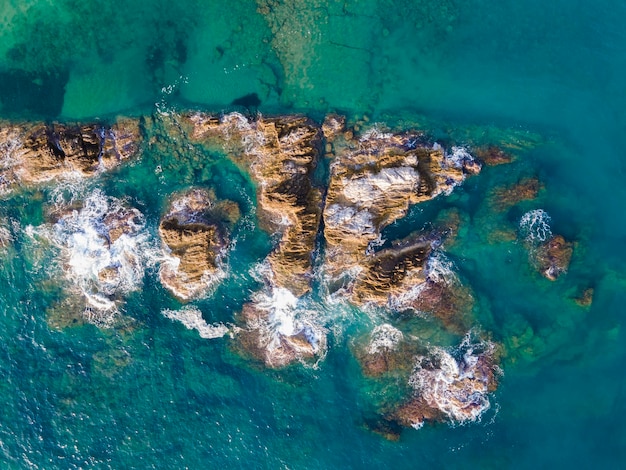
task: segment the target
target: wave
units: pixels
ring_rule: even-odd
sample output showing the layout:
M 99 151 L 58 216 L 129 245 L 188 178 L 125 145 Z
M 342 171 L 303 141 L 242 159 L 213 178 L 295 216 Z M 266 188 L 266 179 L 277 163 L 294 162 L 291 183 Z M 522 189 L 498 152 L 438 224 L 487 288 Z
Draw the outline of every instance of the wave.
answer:
M 108 327 L 113 325 L 124 297 L 131 292 L 139 290 L 143 281 L 144 271 L 150 257 L 154 250 L 150 245 L 143 215 L 136 209 L 127 207 L 118 199 L 106 196 L 101 190 L 97 189 L 85 198 L 80 209 L 66 210 L 53 226 L 42 226 L 35 229 L 38 235 L 42 235 L 55 245 L 60 251 L 58 266 L 62 271 L 65 279 L 85 300 L 84 319 L 102 327 Z
M 177 310 L 166 309 L 162 310 L 161 314 L 172 320 L 181 322 L 185 327 L 191 330 L 193 329 L 197 330 L 201 338 L 210 339 L 214 339 L 223 337 L 228 334 L 232 334 L 232 329 L 221 323 L 213 324 L 209 324 L 202 318 L 202 313 L 197 307 L 191 306 L 185 306 Z
M 519 223 L 520 233 L 525 240 L 530 243 L 535 244 L 544 242 L 552 237 L 552 233 L 550 225 L 551 221 L 551 217 L 542 209 L 536 209 L 528 212 L 523 215 Z

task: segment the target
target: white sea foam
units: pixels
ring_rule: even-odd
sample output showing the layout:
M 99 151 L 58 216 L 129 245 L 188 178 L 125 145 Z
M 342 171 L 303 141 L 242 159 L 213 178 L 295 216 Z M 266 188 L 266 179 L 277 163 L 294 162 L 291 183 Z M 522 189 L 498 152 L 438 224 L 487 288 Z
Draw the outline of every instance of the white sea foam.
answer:
M 527 212 L 523 215 L 520 221 L 520 232 L 522 236 L 527 242 L 533 243 L 541 243 L 551 238 L 552 234 L 550 225 L 551 219 L 549 215 L 542 209 L 538 209 Z
M 448 417 L 453 424 L 462 424 L 480 419 L 484 412 L 490 408 L 489 389 L 490 371 L 485 370 L 484 357 L 492 354 L 494 348 L 491 343 L 484 342 L 473 344 L 468 335 L 456 349 L 450 352 L 438 347 L 432 348 L 428 357 L 417 357 L 416 366 L 408 382 L 429 406 L 440 410 Z
M 213 324 L 209 324 L 202 318 L 202 313 L 197 307 L 191 306 L 185 306 L 177 310 L 165 309 L 160 312 L 169 319 L 181 322 L 187 329 L 196 329 L 201 337 L 207 339 L 211 339 L 220 338 L 230 333 L 230 328 L 221 323 Z
M 370 341 L 367 350 L 368 354 L 376 354 L 382 352 L 395 350 L 403 338 L 403 334 L 401 331 L 389 324 L 385 323 L 375 327 L 371 334 Z
M 426 278 L 431 281 L 440 284 L 449 284 L 457 280 L 454 263 L 440 250 L 433 250 L 426 261 L 425 270 Z
M 113 324 L 121 302 L 125 295 L 140 288 L 148 259 L 155 250 L 150 247 L 143 216 L 138 210 L 126 208 L 118 199 L 107 197 L 101 190 L 94 190 L 84 201 L 83 208 L 64 214 L 53 227 L 43 226 L 36 229 L 37 233 L 44 236 L 60 249 L 60 263 L 71 290 L 76 289 L 85 298 L 85 319 L 105 328 Z

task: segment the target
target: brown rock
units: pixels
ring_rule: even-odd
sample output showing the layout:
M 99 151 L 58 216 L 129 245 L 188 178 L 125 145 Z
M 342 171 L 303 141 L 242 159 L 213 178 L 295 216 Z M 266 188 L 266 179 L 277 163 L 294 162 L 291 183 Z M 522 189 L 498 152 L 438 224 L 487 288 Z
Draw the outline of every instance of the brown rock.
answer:
M 510 163 L 513 159 L 512 156 L 500 148 L 496 146 L 489 146 L 476 149 L 475 153 L 478 158 L 488 166 L 493 166 Z
M 176 261 L 164 264 L 160 272 L 160 279 L 164 286 L 182 300 L 188 300 L 203 294 L 223 275 L 221 260 L 224 250 L 228 243 L 227 233 L 219 223 L 219 219 L 215 215 L 215 206 L 212 201 L 214 196 L 205 190 L 195 189 L 174 199 L 168 213 L 162 220 L 159 226 L 160 236 Z M 218 217 L 223 217 L 223 208 L 218 213 Z M 238 212 L 231 208 L 231 216 Z
M 594 289 L 590 287 L 585 289 L 584 289 L 582 293 L 578 296 L 574 298 L 574 300 L 579 306 L 584 307 L 588 307 L 593 303 Z
M 271 232 L 281 234 L 281 240 L 267 260 L 272 270 L 274 286 L 287 288 L 298 297 L 309 291 L 312 271 L 312 258 L 321 215 L 321 191 L 313 185 L 312 178 L 317 164 L 321 135 L 318 127 L 305 117 L 288 116 L 250 121 L 235 113 L 226 116 L 221 120 L 197 113 L 186 117 L 193 127 L 191 134 L 192 138 L 218 146 L 227 151 L 230 157 L 250 174 L 257 185 L 258 214 L 262 227 Z
M 495 210 L 499 211 L 503 211 L 523 201 L 535 199 L 542 188 L 540 181 L 536 178 L 526 178 L 511 186 L 507 187 L 496 188 L 493 192 L 491 198 L 491 203 Z
M 541 274 L 549 280 L 554 281 L 562 274 L 566 272 L 569 266 L 573 252 L 573 244 L 568 242 L 560 234 L 552 237 L 540 245 L 530 254 L 534 256 L 534 263 Z
M 373 129 L 362 136 L 358 142 L 346 141 L 342 146 L 340 142 L 335 143 L 335 159 L 331 164 L 331 174 L 324 212 L 324 233 L 327 245 L 327 251 L 324 269 L 330 279 L 337 278 L 348 270 L 359 269 L 367 263 L 368 248 L 378 241 L 383 228 L 406 215 L 410 205 L 429 200 L 440 194 L 449 192 L 464 179 L 463 165 L 447 158 L 442 149 L 417 146 L 420 136 L 408 134 L 385 134 Z

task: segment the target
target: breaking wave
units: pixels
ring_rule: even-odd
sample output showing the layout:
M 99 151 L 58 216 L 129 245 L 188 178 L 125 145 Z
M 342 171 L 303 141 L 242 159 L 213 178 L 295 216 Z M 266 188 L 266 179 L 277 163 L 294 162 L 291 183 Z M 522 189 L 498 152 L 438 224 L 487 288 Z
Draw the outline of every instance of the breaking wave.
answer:
M 202 318 L 202 313 L 197 307 L 191 306 L 185 306 L 178 310 L 165 309 L 161 311 L 162 315 L 172 320 L 181 322 L 185 327 L 191 330 L 193 329 L 197 330 L 201 338 L 210 339 L 220 338 L 228 334 L 231 334 L 231 328 L 221 323 L 213 324 L 209 324 Z
M 527 212 L 523 215 L 520 221 L 519 227 L 521 236 L 528 242 L 533 243 L 540 243 L 545 241 L 552 237 L 552 233 L 550 225 L 551 217 L 542 209 L 538 209 Z
M 85 300 L 85 319 L 102 327 L 112 326 L 125 296 L 141 287 L 147 262 L 153 250 L 150 246 L 143 215 L 137 209 L 125 207 L 119 199 L 106 196 L 101 190 L 97 189 L 86 197 L 81 209 L 67 210 L 53 226 L 39 226 L 35 231 L 49 240 L 60 250 L 59 264 L 69 285 L 71 290 L 76 290 Z

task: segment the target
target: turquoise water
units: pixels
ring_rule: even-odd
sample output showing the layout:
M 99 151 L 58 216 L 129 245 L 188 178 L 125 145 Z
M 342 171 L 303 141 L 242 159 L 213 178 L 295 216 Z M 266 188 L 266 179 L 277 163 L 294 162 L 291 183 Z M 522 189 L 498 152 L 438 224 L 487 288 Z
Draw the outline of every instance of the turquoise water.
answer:
M 412 211 L 407 219 L 387 230 L 401 235 L 427 222 L 443 208 L 459 207 L 467 223 L 448 255 L 476 296 L 475 321 L 507 347 L 503 377 L 492 401 L 496 405 L 477 423 L 456 427 L 441 424 L 403 432 L 400 442 L 389 442 L 364 425 L 376 416 L 377 384 L 362 377 L 349 342 L 370 326 L 347 319 L 341 334 L 331 335 L 329 353 L 317 369 L 299 367 L 269 371 L 240 356 L 226 338 L 207 341 L 159 312 L 179 305 L 159 285 L 155 270 L 147 269 L 142 289 L 130 295 L 125 311 L 126 327 L 101 330 L 92 325 L 57 329 L 50 309 L 61 296 L 46 266 L 55 253 L 52 247 L 37 249 L 23 228 L 41 225 L 54 189 L 25 190 L 3 200 L 0 209 L 15 239 L 2 255 L 0 270 L 1 403 L 0 458 L 6 468 L 201 468 L 207 465 L 254 468 L 457 468 L 616 467 L 626 456 L 623 317 L 626 223 L 621 206 L 625 198 L 623 151 L 626 63 L 626 6 L 619 2 L 473 0 L 220 2 L 143 0 L 98 2 L 7 0 L 0 2 L 0 107 L 2 118 L 80 120 L 152 113 L 157 107 L 230 111 L 233 100 L 257 92 L 263 114 L 304 112 L 318 119 L 330 110 L 375 120 L 414 122 L 441 138 L 491 140 L 514 135 L 534 143 L 518 152 L 514 164 L 484 169 L 451 196 Z M 139 161 L 87 184 L 115 197 L 124 195 L 146 215 L 147 230 L 154 234 L 168 195 L 191 184 L 214 187 L 218 196 L 238 201 L 253 222 L 254 187 L 220 155 L 207 153 L 179 164 L 177 176 L 155 174 L 153 165 L 172 161 L 170 155 L 146 151 Z M 532 271 L 521 243 L 487 242 L 490 226 L 515 229 L 523 212 L 541 207 L 551 215 L 553 231 L 577 243 L 569 272 L 553 284 Z M 243 224 L 236 228 L 237 246 L 231 258 L 232 276 L 209 298 L 196 303 L 208 322 L 231 321 L 256 286 L 247 269 L 270 251 L 271 239 L 257 228 Z M 490 212 L 486 202 L 493 187 L 519 180 L 520 176 L 537 175 L 545 187 L 537 200 L 524 202 L 498 217 Z M 586 287 L 594 287 L 593 305 L 585 310 L 570 300 Z

